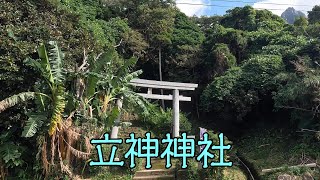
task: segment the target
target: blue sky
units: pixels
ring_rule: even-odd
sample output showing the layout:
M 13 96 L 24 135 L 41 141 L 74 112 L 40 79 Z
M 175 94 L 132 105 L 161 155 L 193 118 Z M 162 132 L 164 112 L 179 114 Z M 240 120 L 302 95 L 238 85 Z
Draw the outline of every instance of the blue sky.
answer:
M 225 14 L 226 10 L 231 9 L 234 7 L 242 7 L 248 5 L 250 5 L 257 9 L 267 9 L 273 12 L 274 14 L 281 15 L 282 12 L 289 7 L 293 7 L 297 10 L 300 10 L 307 14 L 307 11 L 311 10 L 314 5 L 320 5 L 320 0 L 176 0 L 177 5 L 180 10 L 189 16 L 195 15 L 199 16 L 204 15 L 210 16 L 211 15 L 221 15 Z M 213 5 L 215 6 L 204 6 L 200 4 Z M 198 4 L 196 5 L 189 5 L 191 4 Z M 188 4 L 182 4 L 186 2 Z

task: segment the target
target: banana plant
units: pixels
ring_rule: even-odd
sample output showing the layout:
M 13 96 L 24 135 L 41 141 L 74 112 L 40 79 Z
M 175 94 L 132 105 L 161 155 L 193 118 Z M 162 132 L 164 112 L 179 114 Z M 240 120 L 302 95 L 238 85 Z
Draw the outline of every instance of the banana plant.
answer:
M 78 75 L 82 77 L 81 82 L 85 82 L 85 88 L 84 92 L 81 96 L 82 107 L 86 109 L 94 109 L 95 118 L 99 119 L 105 130 L 109 130 L 119 116 L 120 110 L 116 104 L 116 100 L 122 97 L 124 97 L 126 101 L 133 103 L 140 103 L 141 107 L 144 104 L 142 99 L 134 92 L 129 84 L 131 80 L 141 74 L 141 70 L 137 71 L 131 72 L 133 68 L 137 61 L 136 57 L 125 60 L 119 57 L 114 49 L 113 49 L 101 54 L 94 58 L 90 59 L 91 60 L 88 64 L 88 68 Z
M 49 128 L 48 132 L 51 137 L 57 130 L 62 130 L 62 115 L 65 109 L 66 103 L 65 83 L 66 79 L 66 73 L 63 69 L 63 62 L 64 56 L 58 46 L 56 41 L 49 42 L 50 49 L 47 51 L 46 46 L 42 43 L 38 49 L 40 60 L 26 59 L 25 63 L 33 68 L 40 73 L 43 79 L 35 84 L 36 92 L 24 92 L 8 98 L 0 102 L 0 112 L 8 108 L 17 104 L 34 98 L 37 105 L 36 111 L 27 113 L 29 117 L 23 132 L 23 137 L 31 137 L 44 125 L 49 124 Z M 81 74 L 82 79 L 85 83 L 83 95 L 80 97 L 82 104 L 84 110 L 90 109 L 95 111 L 95 117 L 101 120 L 103 125 L 109 127 L 113 125 L 115 120 L 119 115 L 119 110 L 116 106 L 115 100 L 123 96 L 125 101 L 137 105 L 146 111 L 144 99 L 140 98 L 132 89 L 128 82 L 142 73 L 138 71 L 131 72 L 138 59 L 132 58 L 125 60 L 120 58 L 114 49 L 106 52 L 91 60 L 87 70 Z
M 30 58 L 25 60 L 25 63 L 33 68 L 39 73 L 41 77 L 39 81 L 35 83 L 35 92 L 24 92 L 0 101 L 0 113 L 6 109 L 11 107 L 19 103 L 33 99 L 36 105 L 35 109 L 26 113 L 28 118 L 22 134 L 25 137 L 33 137 L 38 131 L 44 139 L 41 144 L 42 148 L 42 154 L 46 156 L 47 150 L 46 136 L 49 135 L 51 142 L 51 164 L 54 164 L 57 155 L 60 160 L 61 170 L 71 174 L 67 166 L 62 162 L 70 157 L 70 152 L 77 158 L 87 159 L 90 155 L 91 148 L 89 139 L 96 135 L 95 130 L 81 126 L 72 125 L 72 118 L 78 116 L 82 116 L 85 123 L 96 128 L 98 127 L 90 121 L 90 118 L 100 121 L 100 130 L 110 130 L 116 119 L 119 118 L 120 110 L 116 105 L 116 100 L 121 97 L 124 97 L 125 101 L 146 109 L 144 99 L 137 95 L 129 84 L 131 80 L 141 74 L 141 71 L 132 71 L 137 59 L 133 58 L 126 60 L 119 57 L 115 50 L 111 50 L 96 57 L 91 59 L 90 64 L 81 67 L 82 71 L 73 73 L 63 70 L 63 62 L 64 56 L 56 42 L 50 41 L 48 48 L 43 44 L 40 45 L 38 52 L 40 58 L 36 60 Z M 82 85 L 75 88 L 75 93 L 70 92 L 66 93 L 66 88 L 65 84 L 75 82 Z M 78 151 L 74 146 L 81 147 L 80 137 L 85 139 L 86 152 Z M 72 112 L 68 118 L 63 118 L 64 111 Z M 44 163 L 43 168 L 48 167 L 50 163 Z M 45 158 L 42 162 L 49 162 Z M 71 75 L 71 79 L 66 79 Z M 69 107 L 68 104 L 75 105 Z
M 47 115 L 48 117 L 50 114 L 49 123 L 50 124 L 49 131 L 49 136 L 53 135 L 57 129 L 61 129 L 62 115 L 65 105 L 65 99 L 64 95 L 65 91 L 64 82 L 65 80 L 62 66 L 63 60 L 63 54 L 55 41 L 50 41 L 48 45 L 52 48 L 47 52 L 45 45 L 41 44 L 38 50 L 40 60 L 34 60 L 29 58 L 25 60 L 26 64 L 32 67 L 39 72 L 42 77 L 43 81 L 35 83 L 38 87 L 35 92 L 23 92 L 12 96 L 0 101 L 0 113 L 6 109 L 18 104 L 29 100 L 34 99 L 37 105 L 36 111 L 32 112 L 26 113 L 29 118 L 26 123 L 26 125 L 22 134 L 23 137 L 31 137 L 35 135 L 38 130 L 42 125 L 48 121 Z M 42 88 L 42 91 L 38 90 Z
M 40 61 L 28 58 L 25 63 L 39 71 L 41 76 L 45 83 L 42 83 L 43 81 L 37 84 L 38 88 L 46 92 L 41 92 L 42 94 L 46 94 L 46 96 L 41 95 L 36 98 L 38 106 L 37 109 L 39 116 L 37 116 L 35 112 L 32 116 L 30 116 L 24 131 L 29 133 L 24 133 L 25 137 L 29 137 L 35 134 L 35 127 L 41 125 L 38 123 L 35 123 L 37 118 L 39 123 L 46 120 L 47 119 L 43 119 L 39 122 L 39 118 L 43 118 L 45 114 L 49 115 L 49 124 L 50 124 L 48 132 L 51 137 L 58 129 L 62 129 L 62 114 L 63 114 L 66 102 L 65 101 L 65 74 L 63 68 L 63 62 L 64 56 L 58 45 L 56 41 L 50 41 L 49 43 L 50 49 L 48 53 L 45 46 L 46 45 L 41 44 L 38 50 Z

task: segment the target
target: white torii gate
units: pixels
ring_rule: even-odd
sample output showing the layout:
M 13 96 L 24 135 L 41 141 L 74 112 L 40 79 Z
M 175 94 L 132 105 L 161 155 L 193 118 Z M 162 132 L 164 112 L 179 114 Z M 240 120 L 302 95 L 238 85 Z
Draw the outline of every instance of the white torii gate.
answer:
M 187 90 L 196 90 L 194 89 L 198 87 L 198 84 L 186 83 L 180 83 L 163 81 L 159 81 L 140 79 L 134 79 L 129 83 L 132 85 L 139 87 L 143 87 L 148 88 L 148 92 L 146 93 L 137 93 L 140 95 L 145 98 L 150 99 L 168 100 L 172 100 L 173 102 L 173 137 L 179 137 L 179 101 L 191 101 L 191 97 L 179 96 L 180 92 L 178 91 Z M 164 95 L 152 94 L 152 89 L 163 89 L 172 90 L 172 95 Z

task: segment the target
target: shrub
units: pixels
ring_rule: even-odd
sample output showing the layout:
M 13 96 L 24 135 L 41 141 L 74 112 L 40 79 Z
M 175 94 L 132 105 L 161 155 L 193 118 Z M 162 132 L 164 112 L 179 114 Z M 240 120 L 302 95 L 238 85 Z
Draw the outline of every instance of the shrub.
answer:
M 165 137 L 165 134 L 169 133 L 172 128 L 173 114 L 172 109 L 170 109 L 164 110 L 153 104 L 150 104 L 147 106 L 148 112 L 140 113 L 139 117 L 143 119 L 142 120 L 145 124 L 146 128 L 151 131 L 160 138 L 161 137 Z M 191 131 L 192 126 L 190 122 L 188 120 L 185 114 L 181 113 L 180 114 L 180 132 L 187 132 Z
M 194 159 L 189 159 L 188 162 L 188 166 L 186 170 L 187 179 L 190 180 L 198 180 L 202 179 L 200 177 L 200 169 L 198 167 L 198 162 Z

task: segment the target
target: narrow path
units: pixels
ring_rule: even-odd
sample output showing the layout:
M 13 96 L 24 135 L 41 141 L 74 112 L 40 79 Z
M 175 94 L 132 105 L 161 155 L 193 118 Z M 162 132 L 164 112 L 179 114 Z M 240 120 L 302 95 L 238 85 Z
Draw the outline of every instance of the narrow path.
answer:
M 181 171 L 181 170 L 177 172 L 176 169 L 176 162 L 174 159 L 172 162 L 172 166 L 170 169 L 166 169 L 165 166 L 165 160 L 163 159 L 153 159 L 151 160 L 152 164 L 152 168 L 150 169 L 143 169 L 139 171 L 137 171 L 133 179 L 136 180 L 155 180 L 159 179 L 166 180 L 172 180 L 179 179 L 184 180 L 186 179 L 184 175 L 185 175 L 185 171 Z
M 143 170 L 136 172 L 135 177 L 132 179 L 137 180 L 153 180 L 162 179 L 171 180 L 175 180 L 175 170 L 173 169 L 157 169 L 153 170 Z

